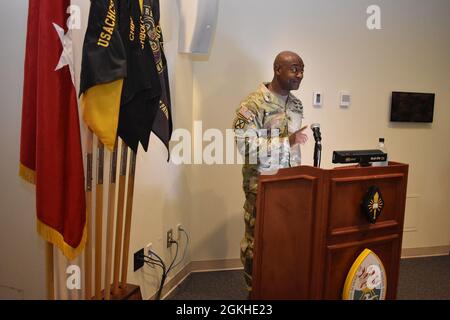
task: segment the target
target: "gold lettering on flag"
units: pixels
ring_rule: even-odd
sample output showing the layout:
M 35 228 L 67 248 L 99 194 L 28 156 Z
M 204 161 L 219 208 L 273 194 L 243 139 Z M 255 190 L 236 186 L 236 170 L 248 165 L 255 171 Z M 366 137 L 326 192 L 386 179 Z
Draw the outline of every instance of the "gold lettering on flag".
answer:
M 169 119 L 169 113 L 168 108 L 164 102 L 162 101 L 160 101 L 160 108 L 162 112 L 163 112 L 167 119 Z
M 112 36 L 113 33 L 116 26 L 116 10 L 115 5 L 113 0 L 110 0 L 109 8 L 107 14 L 107 15 L 104 21 L 103 32 L 100 33 L 99 38 L 97 45 L 102 46 L 106 48 L 109 47 Z

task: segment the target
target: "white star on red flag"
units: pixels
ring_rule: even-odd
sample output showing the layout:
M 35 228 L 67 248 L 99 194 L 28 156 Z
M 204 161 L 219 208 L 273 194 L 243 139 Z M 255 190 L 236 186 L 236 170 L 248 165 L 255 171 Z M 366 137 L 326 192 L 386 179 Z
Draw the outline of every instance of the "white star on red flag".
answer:
M 70 29 L 66 34 L 63 29 L 58 24 L 52 23 L 55 29 L 58 34 L 60 40 L 63 47 L 63 51 L 57 66 L 56 65 L 55 71 L 59 70 L 68 65 L 69 67 L 72 81 L 75 86 L 74 64 L 73 63 L 73 50 L 72 33 Z

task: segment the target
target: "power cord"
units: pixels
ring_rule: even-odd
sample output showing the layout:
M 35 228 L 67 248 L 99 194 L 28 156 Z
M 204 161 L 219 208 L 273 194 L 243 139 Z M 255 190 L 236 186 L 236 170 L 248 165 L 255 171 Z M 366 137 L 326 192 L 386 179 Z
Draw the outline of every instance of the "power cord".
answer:
M 162 291 L 163 288 L 168 274 L 170 270 L 170 266 L 168 270 L 165 264 L 161 257 L 154 252 L 150 250 L 150 256 L 144 256 L 144 258 L 148 258 L 150 260 L 145 262 L 149 265 L 155 265 L 161 267 L 162 271 L 162 276 L 159 289 L 156 296 L 156 300 L 160 300 Z M 173 264 L 173 262 L 176 258 L 178 252 L 177 248 L 177 251 L 171 265 Z M 176 243 L 177 247 L 178 248 L 178 244 L 176 241 L 172 241 L 172 243 Z M 156 256 L 156 259 L 152 258 L 152 256 Z
M 175 262 L 178 256 L 179 248 L 179 242 L 175 240 L 172 240 L 171 243 L 176 245 L 176 250 L 175 255 L 170 264 L 168 268 L 161 257 L 153 251 L 150 251 L 149 255 L 143 255 L 143 259 L 146 264 L 152 267 L 160 267 L 162 271 L 162 275 L 160 285 L 156 296 L 156 300 L 160 300 L 163 288 L 168 275 L 171 271 L 181 264 L 181 263 L 185 258 L 186 253 L 188 248 L 189 242 L 190 241 L 189 236 L 185 230 L 181 227 L 178 229 L 185 234 L 187 242 L 181 260 L 175 264 Z
M 181 231 L 185 234 L 186 238 L 186 245 L 184 250 L 183 255 L 180 261 L 176 264 L 175 264 L 173 268 L 175 268 L 183 262 L 185 258 L 189 244 L 190 241 L 188 233 L 181 227 L 179 227 L 179 231 Z

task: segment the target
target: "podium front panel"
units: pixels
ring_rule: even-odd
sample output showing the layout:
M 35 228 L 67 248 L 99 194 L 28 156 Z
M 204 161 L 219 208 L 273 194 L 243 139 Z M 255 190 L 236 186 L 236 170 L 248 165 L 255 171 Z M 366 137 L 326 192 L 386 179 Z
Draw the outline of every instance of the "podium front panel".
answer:
M 253 274 L 253 299 L 341 299 L 346 278 L 354 262 L 365 249 L 369 249 L 378 256 L 385 269 L 387 281 L 386 299 L 396 299 L 402 239 L 408 171 L 408 165 L 391 162 L 385 167 L 349 167 L 327 170 L 305 166 L 280 170 L 275 176 L 260 176 L 258 188 Z M 362 210 L 362 205 L 373 186 L 377 189 L 383 199 L 383 208 L 377 220 L 371 222 Z
M 255 237 L 259 240 L 255 248 L 259 253 L 253 263 L 258 265 L 253 270 L 253 299 L 305 299 L 310 298 L 312 281 L 313 240 L 315 219 L 314 214 L 318 209 L 318 200 L 321 182 L 320 176 L 314 176 L 307 174 L 301 174 L 282 177 L 278 176 L 273 180 L 269 178 L 260 186 L 258 204 L 257 219 L 259 223 L 255 231 Z
M 363 198 L 371 187 L 377 187 L 383 200 L 383 208 L 382 213 L 377 220 L 376 228 L 397 227 L 402 223 L 403 219 L 402 202 L 397 200 L 402 198 L 403 191 L 402 187 L 405 176 L 402 174 L 384 174 L 380 175 L 372 175 L 344 177 L 332 177 L 330 185 L 328 235 L 333 236 L 356 233 L 360 232 L 361 228 L 375 228 L 361 212 L 361 206 Z
M 383 263 L 387 281 L 387 290 L 386 299 L 395 299 L 397 287 L 396 277 L 398 276 L 398 266 L 393 262 L 399 259 L 398 253 L 401 240 L 398 235 L 392 235 L 388 236 L 380 237 L 341 244 L 331 245 L 327 247 L 327 254 L 324 284 L 325 285 L 323 298 L 337 300 L 341 299 L 346 278 L 350 269 L 358 256 L 364 249 L 369 248 L 380 258 Z

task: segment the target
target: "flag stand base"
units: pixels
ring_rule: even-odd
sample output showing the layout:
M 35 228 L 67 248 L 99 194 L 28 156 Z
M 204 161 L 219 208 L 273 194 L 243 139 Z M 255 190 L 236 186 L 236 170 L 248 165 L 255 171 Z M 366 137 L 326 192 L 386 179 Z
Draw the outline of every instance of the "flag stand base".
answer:
M 140 287 L 135 285 L 129 284 L 127 284 L 125 288 L 119 288 L 118 293 L 115 294 L 111 293 L 110 298 L 110 300 L 142 300 L 142 296 L 141 292 Z M 102 300 L 104 300 L 104 289 L 102 292 Z M 94 296 L 91 300 L 95 300 Z

